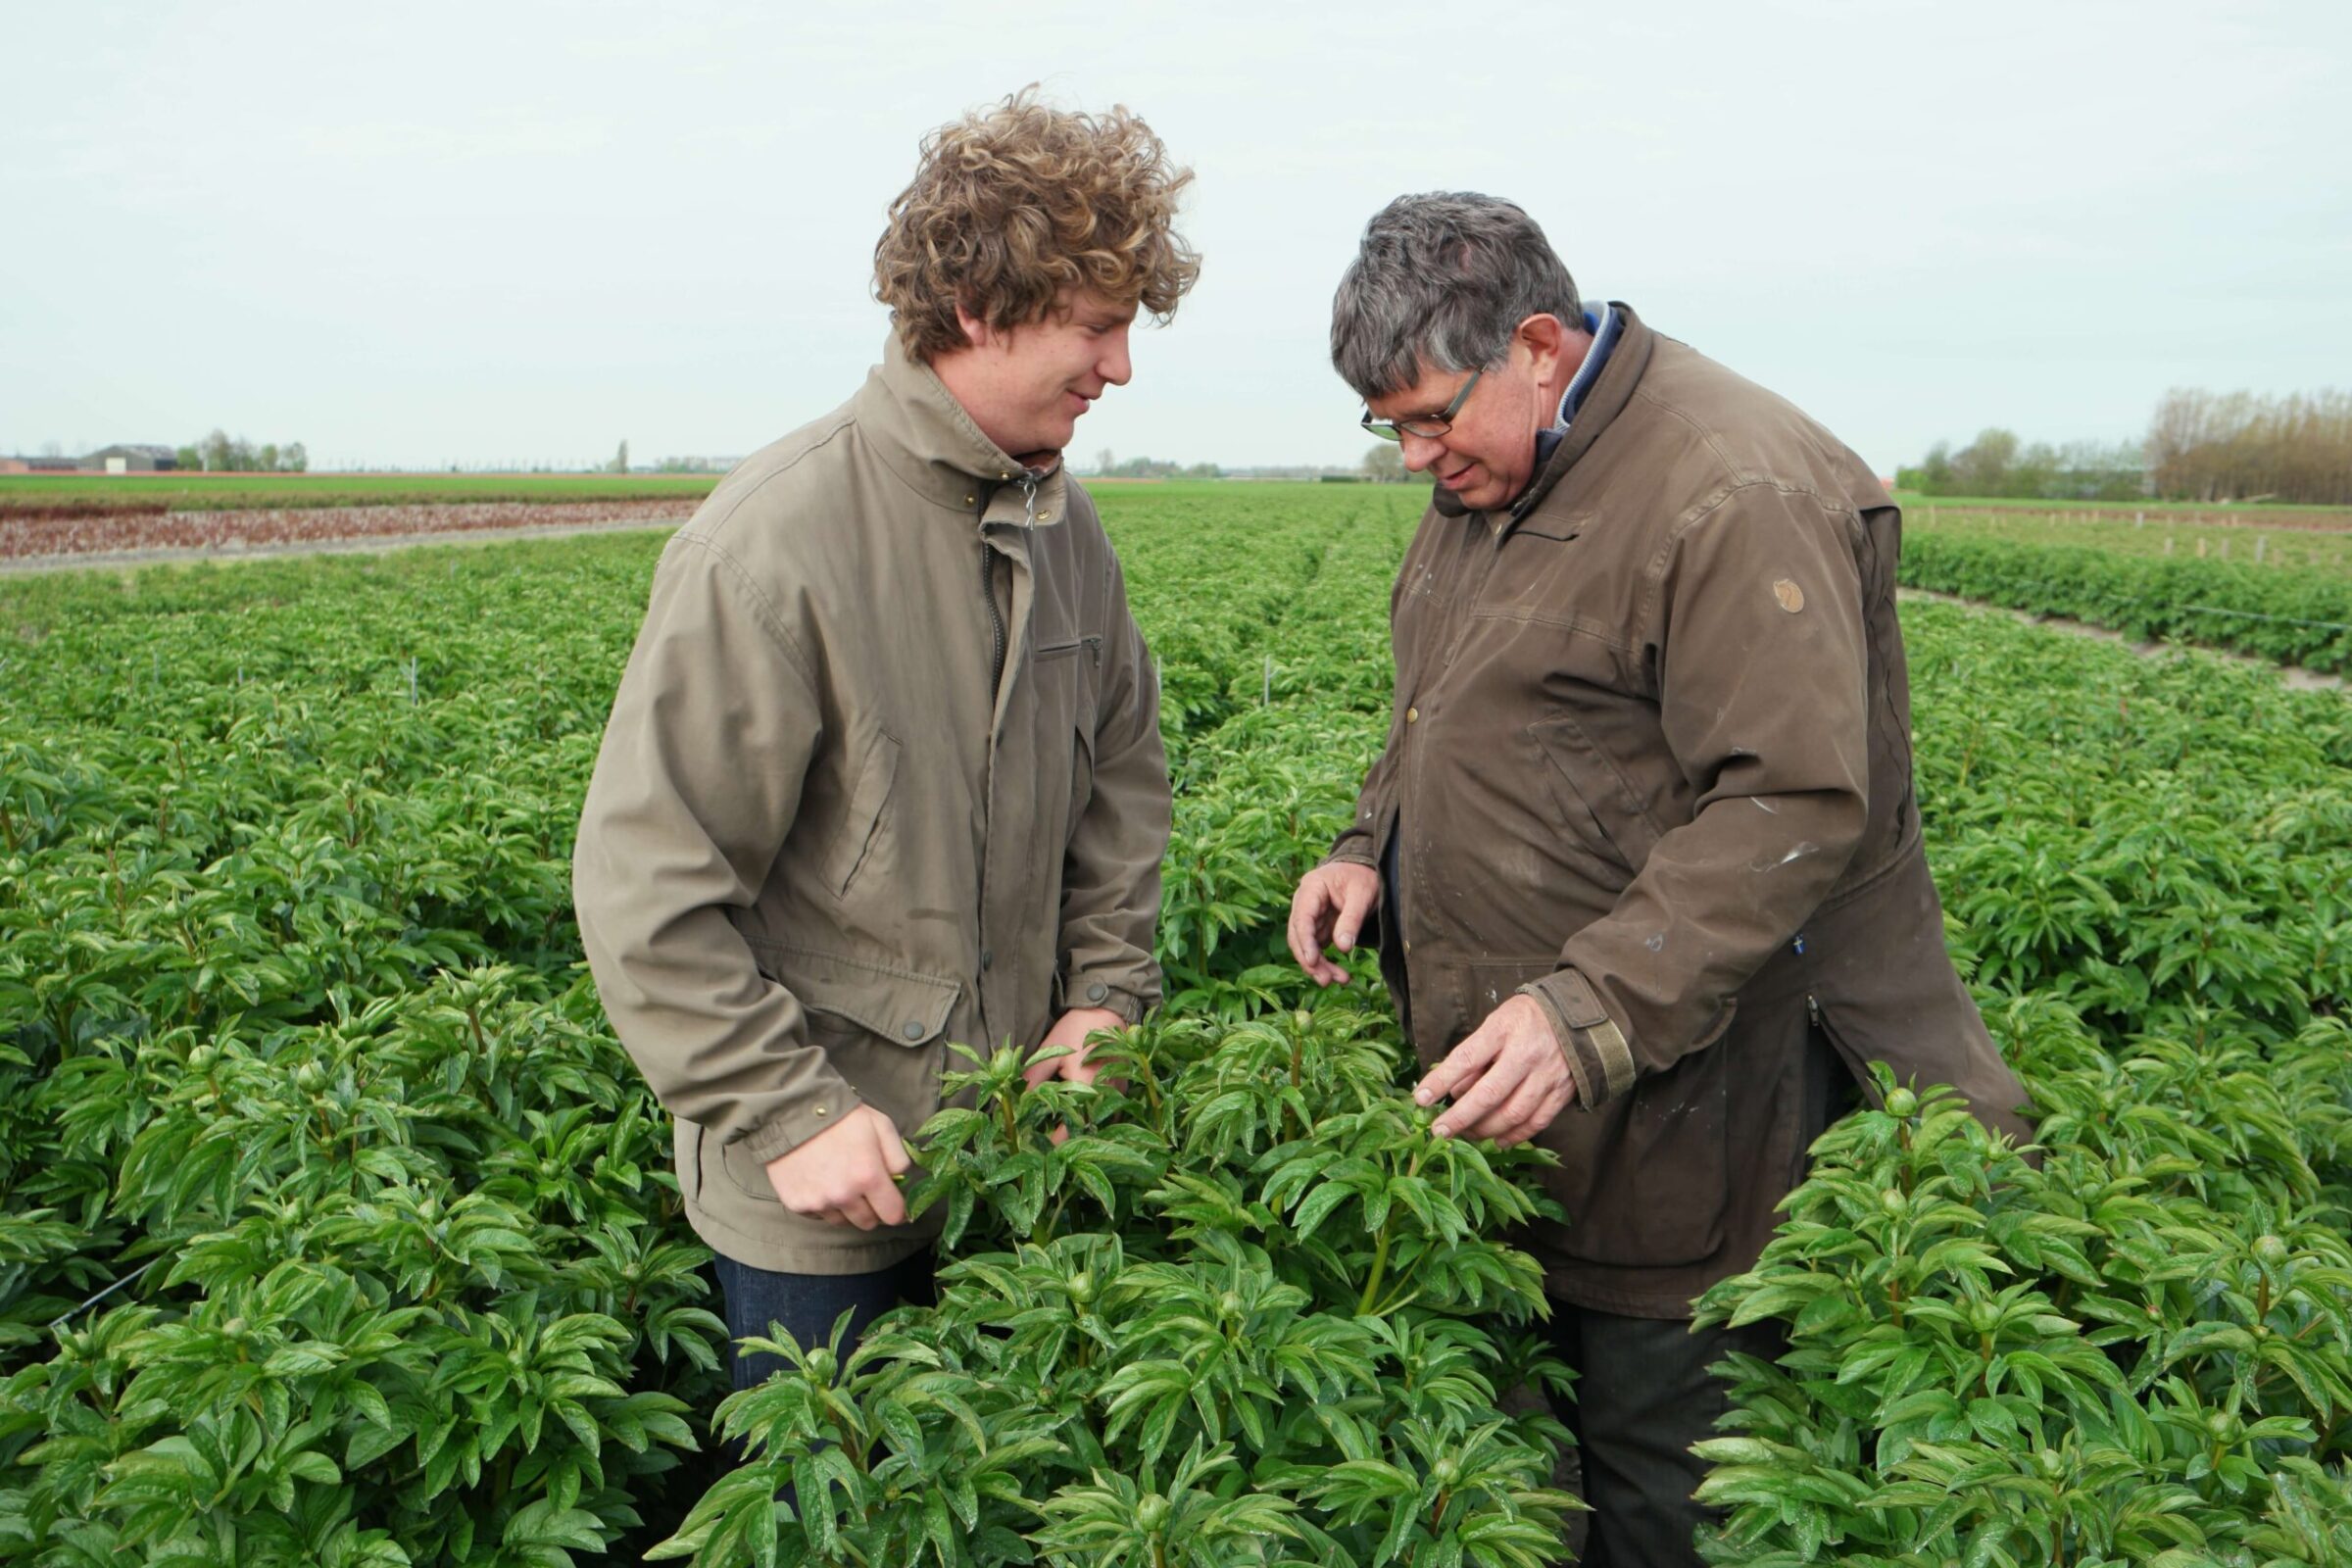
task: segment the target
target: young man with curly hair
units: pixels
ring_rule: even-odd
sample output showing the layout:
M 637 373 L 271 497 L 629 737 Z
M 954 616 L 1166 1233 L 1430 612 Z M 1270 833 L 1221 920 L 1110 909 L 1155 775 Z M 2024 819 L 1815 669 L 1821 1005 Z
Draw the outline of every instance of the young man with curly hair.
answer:
M 716 1250 L 730 1334 L 739 1339 L 779 1323 L 804 1344 L 822 1344 L 845 1309 L 858 1332 L 897 1301 L 928 1298 L 937 1212 L 909 1223 L 897 1180 L 909 1164 L 903 1141 L 938 1107 L 948 1042 L 1071 1049 L 1032 1074 L 1086 1080 L 1089 1034 L 1135 1020 L 1159 995 L 1152 943 L 1171 807 L 1153 675 L 1096 509 L 1061 462 L 1079 416 L 1130 374 L 1129 330 L 1139 311 L 1164 322 L 1197 277 L 1198 258 L 1171 226 L 1188 174 L 1140 118 L 1054 111 L 1026 92 L 933 132 L 875 250 L 875 292 L 893 318 L 883 361 L 847 404 L 746 460 L 665 547 L 587 795 L 574 861 L 575 904 L 588 959 L 613 1028 L 675 1121 L 676 1175 L 689 1223 Z M 738 1388 L 770 1369 L 738 1353 Z

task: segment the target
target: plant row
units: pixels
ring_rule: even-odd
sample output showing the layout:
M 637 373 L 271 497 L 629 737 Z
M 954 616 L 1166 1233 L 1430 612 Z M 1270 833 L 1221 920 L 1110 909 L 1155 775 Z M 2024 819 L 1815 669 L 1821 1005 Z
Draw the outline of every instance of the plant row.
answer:
M 2185 642 L 2222 648 L 2325 671 L 2352 669 L 2352 582 L 2337 570 L 2294 569 L 2209 558 L 2127 555 L 2100 546 L 2052 544 L 1921 528 L 1904 541 L 1899 581 L 1910 587 L 2087 622 L 2141 640 Z

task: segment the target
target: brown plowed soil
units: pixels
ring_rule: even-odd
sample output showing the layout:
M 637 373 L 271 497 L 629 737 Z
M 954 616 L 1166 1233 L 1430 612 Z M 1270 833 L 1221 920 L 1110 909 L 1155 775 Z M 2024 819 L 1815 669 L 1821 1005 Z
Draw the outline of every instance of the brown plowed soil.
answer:
M 592 528 L 638 522 L 651 526 L 683 520 L 695 508 L 677 499 L 552 504 L 512 502 L 305 509 L 119 513 L 97 515 L 0 515 L 0 562 L 135 553 L 203 551 L 232 554 L 250 550 L 361 539 L 398 540 L 405 537 L 549 528 Z

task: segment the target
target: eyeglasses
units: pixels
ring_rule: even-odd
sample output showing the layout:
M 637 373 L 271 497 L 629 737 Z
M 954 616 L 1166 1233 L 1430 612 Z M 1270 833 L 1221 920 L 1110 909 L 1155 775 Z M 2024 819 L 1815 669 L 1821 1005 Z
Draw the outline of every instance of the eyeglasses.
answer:
M 1446 434 L 1484 373 L 1483 368 L 1474 372 L 1445 409 L 1435 414 L 1395 420 L 1376 419 L 1367 406 L 1360 421 L 1361 427 L 1368 433 L 1390 442 L 1400 442 L 1405 433 L 1429 440 Z

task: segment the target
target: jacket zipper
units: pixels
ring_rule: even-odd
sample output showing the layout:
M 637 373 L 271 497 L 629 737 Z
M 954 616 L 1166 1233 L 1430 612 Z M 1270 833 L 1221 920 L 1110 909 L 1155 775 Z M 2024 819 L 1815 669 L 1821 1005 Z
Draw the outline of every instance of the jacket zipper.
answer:
M 1002 686 L 1006 650 L 1005 645 L 1006 637 L 1004 623 L 994 595 L 992 551 L 984 534 L 980 541 L 980 586 L 988 609 L 992 630 L 992 679 L 990 687 L 991 710 L 993 714 Z
M 992 630 L 992 678 L 991 691 L 992 712 L 1002 687 L 1006 652 L 1006 629 L 994 595 L 991 551 L 984 534 L 981 541 L 981 584 L 990 614 Z M 1024 498 L 1024 527 L 1034 525 L 1038 481 L 1034 474 L 1025 470 L 1018 482 Z

